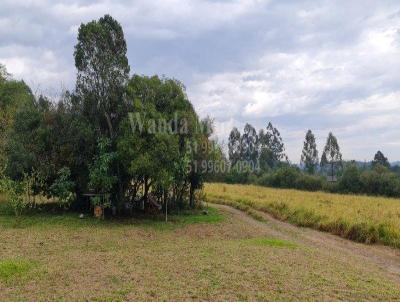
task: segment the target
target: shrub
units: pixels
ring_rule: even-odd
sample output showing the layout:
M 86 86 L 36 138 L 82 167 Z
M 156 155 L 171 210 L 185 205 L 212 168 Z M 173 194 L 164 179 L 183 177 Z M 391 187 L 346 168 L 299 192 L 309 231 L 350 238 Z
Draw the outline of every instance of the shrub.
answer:
M 380 166 L 376 166 L 372 171 L 366 171 L 361 174 L 360 180 L 363 188 L 363 192 L 372 195 L 382 195 L 390 197 L 396 197 L 400 196 L 400 182 L 398 177 L 387 169 Z
M 75 185 L 74 182 L 70 181 L 70 169 L 65 167 L 58 172 L 58 176 L 57 178 L 50 188 L 51 191 L 54 196 L 58 197 L 59 202 L 61 206 L 65 208 L 69 207 L 69 206 L 74 199 L 74 195 L 73 190 Z
M 287 188 L 295 188 L 297 180 L 301 175 L 298 169 L 288 166 L 283 167 L 279 168 L 272 173 L 269 182 L 270 180 L 270 185 L 274 187 Z
M 295 188 L 300 190 L 313 191 L 318 191 L 323 189 L 324 181 L 323 177 L 309 175 L 305 174 L 301 174 L 297 179 L 296 181 Z
M 255 184 L 263 186 L 271 186 L 271 175 L 269 173 L 265 173 L 263 174 L 257 178 L 256 182 Z
M 362 188 L 363 186 L 361 180 L 361 175 L 360 171 L 356 165 L 352 164 L 345 169 L 340 179 L 339 178 L 338 189 L 339 191 L 345 193 L 358 193 L 362 192 Z
M 20 182 L 14 181 L 11 179 L 3 176 L 0 180 L 0 191 L 5 194 L 8 201 L 13 210 L 14 213 L 17 218 L 21 215 L 25 205 L 23 197 L 24 195 L 23 184 Z
M 225 180 L 227 183 L 234 184 L 238 183 L 241 184 L 245 184 L 249 183 L 249 178 L 251 174 L 250 170 L 246 169 L 238 169 L 234 167 L 234 169 L 233 167 L 227 175 L 226 174 Z

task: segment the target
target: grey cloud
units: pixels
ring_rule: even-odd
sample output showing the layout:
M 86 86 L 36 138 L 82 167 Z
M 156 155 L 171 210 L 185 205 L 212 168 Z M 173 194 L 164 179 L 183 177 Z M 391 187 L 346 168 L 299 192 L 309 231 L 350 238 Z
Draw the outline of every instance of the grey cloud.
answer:
M 109 13 L 121 22 L 127 39 L 129 60 L 133 71 L 140 74 L 163 74 L 180 79 L 186 84 L 188 93 L 201 115 L 210 115 L 216 118 L 220 140 L 225 139 L 230 127 L 250 122 L 259 128 L 264 127 L 270 119 L 280 128 L 288 147 L 288 153 L 293 161 L 297 161 L 305 132 L 309 127 L 317 133 L 320 149 L 329 130 L 337 134 L 346 158 L 370 158 L 377 149 L 382 149 L 391 160 L 399 160 L 400 128 L 393 115 L 399 108 L 400 49 L 400 4 L 395 0 L 318 1 L 306 0 L 244 1 L 180 1 L 176 0 L 136 1 L 61 1 L 39 0 L 35 1 L 1 0 L 0 19 L 0 59 L 17 78 L 23 78 L 46 91 L 57 91 L 62 83 L 69 88 L 73 87 L 75 74 L 72 55 L 79 24 Z

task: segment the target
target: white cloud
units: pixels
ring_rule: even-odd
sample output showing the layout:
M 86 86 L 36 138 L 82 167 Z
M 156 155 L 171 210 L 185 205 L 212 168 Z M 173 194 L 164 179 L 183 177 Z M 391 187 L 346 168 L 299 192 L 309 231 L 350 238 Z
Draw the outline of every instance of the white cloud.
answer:
M 256 126 L 263 127 L 267 119 L 282 120 L 282 134 L 285 134 L 290 156 L 296 161 L 301 149 L 301 142 L 306 130 L 305 126 L 314 127 L 321 140 L 321 149 L 327 133 L 331 130 L 340 137 L 343 143 L 351 145 L 343 147 L 346 158 L 365 156 L 374 149 L 382 148 L 386 145 L 397 145 L 390 142 L 396 141 L 396 136 L 400 136 L 400 120 L 396 117 L 400 109 L 400 92 L 397 84 L 400 77 L 400 46 L 398 42 L 400 23 L 400 17 L 390 18 L 389 10 L 380 10 L 378 14 L 365 19 L 359 26 L 357 37 L 349 44 L 338 44 L 334 48 L 316 44 L 311 48 L 290 49 L 286 52 L 269 50 L 251 65 L 251 69 L 209 75 L 192 87 L 192 96 L 201 112 L 216 116 L 223 121 L 233 116 L 239 121 L 238 126 L 242 126 L 245 121 L 253 122 Z M 298 11 L 299 18 L 309 20 L 322 15 L 326 10 Z M 308 43 L 318 37 L 318 22 L 314 28 L 315 34 L 304 33 L 299 41 Z M 391 157 L 398 158 L 393 148 L 389 148 Z M 355 143 L 358 148 L 351 148 Z
M 379 94 L 372 95 L 364 99 L 351 100 L 343 101 L 332 110 L 335 114 L 358 115 L 375 115 L 385 113 L 400 112 L 400 91 L 396 91 L 385 95 Z

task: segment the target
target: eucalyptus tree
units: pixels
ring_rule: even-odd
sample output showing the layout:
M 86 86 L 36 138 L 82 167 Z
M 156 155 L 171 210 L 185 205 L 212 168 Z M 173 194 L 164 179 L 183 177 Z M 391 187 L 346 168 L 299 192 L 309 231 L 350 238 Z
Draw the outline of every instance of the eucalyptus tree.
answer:
M 251 125 L 247 123 L 244 128 L 243 134 L 241 138 L 242 154 L 242 159 L 246 162 L 252 165 L 253 169 L 256 166 L 258 158 L 258 149 L 259 139 L 256 131 L 254 127 Z
M 326 168 L 329 167 L 330 169 L 331 176 L 333 177 L 335 172 L 338 168 L 342 166 L 342 154 L 341 154 L 339 145 L 336 137 L 330 132 L 328 136 L 327 141 L 322 154 L 321 158 L 321 162 L 320 164 L 322 168 Z
M 268 168 L 273 168 L 277 166 L 281 162 L 287 162 L 288 158 L 285 152 L 285 147 L 282 138 L 278 129 L 273 126 L 271 122 L 269 122 L 265 130 L 267 131 L 261 130 L 259 134 L 260 162 L 260 166 L 265 168 L 270 167 Z
M 316 144 L 315 137 L 311 130 L 308 130 L 306 134 L 301 157 L 301 163 L 304 167 L 305 170 L 310 174 L 314 174 L 318 165 L 319 160 L 318 157 L 318 152 Z
M 242 143 L 241 134 L 239 130 L 235 127 L 231 130 L 228 141 L 228 154 L 230 163 L 232 167 L 236 165 L 241 159 L 242 155 Z

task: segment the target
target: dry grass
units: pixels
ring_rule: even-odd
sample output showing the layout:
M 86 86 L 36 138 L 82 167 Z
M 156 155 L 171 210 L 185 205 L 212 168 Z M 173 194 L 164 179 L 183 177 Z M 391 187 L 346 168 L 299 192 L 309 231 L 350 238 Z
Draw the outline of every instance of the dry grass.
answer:
M 239 208 L 243 207 L 248 212 L 254 209 L 267 212 L 279 219 L 287 221 L 300 226 L 305 226 L 333 233 L 352 240 L 371 244 L 376 242 L 395 247 L 400 247 L 400 200 L 387 198 L 349 195 L 332 194 L 320 192 L 307 192 L 292 190 L 277 189 L 248 185 L 207 184 L 205 190 L 208 201 L 219 203 L 227 203 Z
M 12 217 L 0 211 L 0 261 L 5 269 L 7 277 L 0 279 L 0 301 L 207 301 L 235 301 L 340 300 L 353 301 L 394 300 L 400 296 L 400 286 L 376 267 L 356 259 L 346 258 L 333 252 L 322 253 L 316 248 L 272 237 L 260 229 L 228 213 L 211 210 L 210 216 L 188 215 L 174 218 L 167 226 L 163 222 L 128 220 L 116 222 L 111 221 L 99 222 L 89 218 L 81 220 L 75 215 L 38 215 L 22 217 L 21 224 L 16 227 L 11 223 Z

